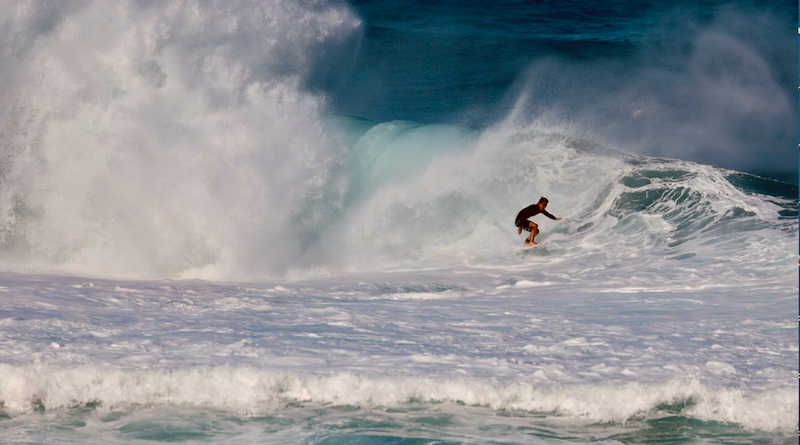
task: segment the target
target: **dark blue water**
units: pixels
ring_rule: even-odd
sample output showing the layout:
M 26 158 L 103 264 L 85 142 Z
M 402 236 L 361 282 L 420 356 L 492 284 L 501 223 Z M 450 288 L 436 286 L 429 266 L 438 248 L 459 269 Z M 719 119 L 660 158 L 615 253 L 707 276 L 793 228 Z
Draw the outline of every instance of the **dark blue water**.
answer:
M 796 1 L 591 2 L 587 1 L 418 2 L 354 1 L 349 3 L 363 21 L 363 32 L 309 77 L 309 87 L 327 92 L 334 112 L 385 122 L 397 119 L 486 127 L 508 117 L 515 108 L 520 119 L 567 123 L 584 135 L 610 146 L 642 154 L 690 160 L 796 182 L 797 99 L 794 93 L 797 84 Z

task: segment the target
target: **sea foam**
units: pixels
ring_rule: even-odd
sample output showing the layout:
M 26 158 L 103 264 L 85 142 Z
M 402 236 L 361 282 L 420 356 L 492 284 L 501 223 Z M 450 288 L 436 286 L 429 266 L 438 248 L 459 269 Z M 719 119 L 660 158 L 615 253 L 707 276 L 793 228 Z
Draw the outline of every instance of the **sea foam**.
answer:
M 230 366 L 212 368 L 204 367 L 187 369 L 131 371 L 99 367 L 55 368 L 44 365 L 15 366 L 0 364 L 4 378 L 0 387 L 0 400 L 4 408 L 19 413 L 39 409 L 56 410 L 90 405 L 108 411 L 164 406 L 181 407 L 205 407 L 229 410 L 241 414 L 257 415 L 282 410 L 287 403 L 300 402 L 325 406 L 384 407 L 401 407 L 416 403 L 456 403 L 537 414 L 546 413 L 591 422 L 612 422 L 622 424 L 632 420 L 664 415 L 663 411 L 708 421 L 737 423 L 748 429 L 783 431 L 795 426 L 798 401 L 797 392 L 784 389 L 745 394 L 735 389 L 712 389 L 696 381 L 672 381 L 661 384 L 585 385 L 538 386 L 530 383 L 501 384 L 467 378 L 459 380 L 418 377 L 395 377 L 363 376 L 350 373 L 319 375 Z

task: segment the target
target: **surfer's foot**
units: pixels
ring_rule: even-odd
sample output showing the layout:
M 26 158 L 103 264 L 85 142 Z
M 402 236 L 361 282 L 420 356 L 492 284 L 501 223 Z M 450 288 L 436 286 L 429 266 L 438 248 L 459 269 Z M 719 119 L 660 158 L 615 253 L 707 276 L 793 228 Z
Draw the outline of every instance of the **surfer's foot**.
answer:
M 521 234 L 522 230 L 522 229 L 520 226 L 518 229 L 518 234 Z

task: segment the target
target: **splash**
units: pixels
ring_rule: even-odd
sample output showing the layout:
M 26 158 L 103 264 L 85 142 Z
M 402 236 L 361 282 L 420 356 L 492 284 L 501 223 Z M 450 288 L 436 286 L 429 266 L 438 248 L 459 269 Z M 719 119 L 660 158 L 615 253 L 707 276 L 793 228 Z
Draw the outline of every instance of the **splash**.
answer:
M 360 36 L 360 21 L 345 8 L 290 2 L 228 2 L 211 5 L 198 1 L 87 3 L 6 2 L 2 35 L 3 94 L 0 111 L 0 140 L 2 144 L 0 219 L 3 260 L 12 264 L 132 277 L 203 275 L 208 267 L 218 276 L 259 269 L 276 270 L 298 248 L 287 239 L 294 203 L 315 193 L 337 159 L 337 147 L 326 135 L 318 117 L 325 100 L 306 91 L 305 85 L 325 75 L 327 60 L 348 49 Z

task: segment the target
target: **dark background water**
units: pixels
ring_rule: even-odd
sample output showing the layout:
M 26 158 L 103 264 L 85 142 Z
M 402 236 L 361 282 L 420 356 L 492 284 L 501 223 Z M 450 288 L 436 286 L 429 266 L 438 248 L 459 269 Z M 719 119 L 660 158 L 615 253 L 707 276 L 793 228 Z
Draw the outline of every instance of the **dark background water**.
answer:
M 309 88 L 326 92 L 332 111 L 380 121 L 403 119 L 429 123 L 452 123 L 481 128 L 503 120 L 515 106 L 523 120 L 556 122 L 608 145 L 648 155 L 686 159 L 769 176 L 796 183 L 798 127 L 797 80 L 798 55 L 796 38 L 797 2 L 714 1 L 668 2 L 517 1 L 481 2 L 451 0 L 438 2 L 352 1 L 348 3 L 364 23 L 361 33 L 339 54 L 333 55 L 310 77 Z

